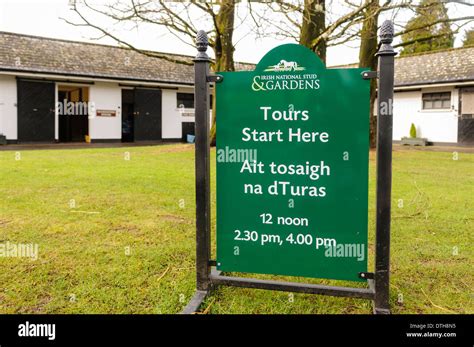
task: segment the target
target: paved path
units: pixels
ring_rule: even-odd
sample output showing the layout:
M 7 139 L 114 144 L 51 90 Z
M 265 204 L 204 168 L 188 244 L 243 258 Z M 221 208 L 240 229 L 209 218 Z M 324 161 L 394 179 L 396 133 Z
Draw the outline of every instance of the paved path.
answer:
M 449 152 L 470 153 L 474 153 L 474 147 L 472 146 L 405 146 L 398 144 L 393 144 L 393 150 L 396 151 L 400 151 L 404 150 L 411 151 L 424 151 L 445 152 Z
M 179 142 L 157 141 L 131 142 L 97 143 L 87 143 L 83 142 L 73 143 L 57 143 L 35 144 L 18 144 L 0 145 L 0 151 L 5 150 L 17 151 L 26 150 L 35 150 L 68 149 L 76 149 L 99 148 L 108 148 L 125 147 L 148 146 L 155 146 L 169 144 L 181 143 Z

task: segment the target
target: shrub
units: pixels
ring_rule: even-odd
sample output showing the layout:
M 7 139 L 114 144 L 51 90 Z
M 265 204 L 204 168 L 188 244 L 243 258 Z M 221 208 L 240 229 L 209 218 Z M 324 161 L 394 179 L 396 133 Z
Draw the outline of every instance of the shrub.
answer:
M 415 138 L 417 137 L 417 133 L 415 125 L 412 122 L 410 129 L 410 136 L 411 138 Z

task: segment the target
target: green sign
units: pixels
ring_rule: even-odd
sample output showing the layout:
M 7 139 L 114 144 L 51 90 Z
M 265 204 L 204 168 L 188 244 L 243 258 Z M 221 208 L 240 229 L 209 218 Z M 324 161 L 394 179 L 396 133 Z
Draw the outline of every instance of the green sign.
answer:
M 369 96 L 370 81 L 362 79 L 362 69 L 327 69 L 313 52 L 300 45 L 287 44 L 275 48 L 264 56 L 254 71 L 220 73 L 224 77 L 223 82 L 216 84 L 217 136 L 217 268 L 222 271 L 286 275 L 361 281 L 357 274 L 367 271 Z

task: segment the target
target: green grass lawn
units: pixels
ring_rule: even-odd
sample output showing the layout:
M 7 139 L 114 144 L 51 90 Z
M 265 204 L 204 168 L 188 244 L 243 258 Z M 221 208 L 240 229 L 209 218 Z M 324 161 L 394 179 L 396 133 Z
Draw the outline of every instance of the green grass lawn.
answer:
M 21 151 L 21 160 L 15 160 L 15 151 L 0 151 L 0 243 L 36 243 L 40 246 L 38 259 L 0 257 L 0 313 L 178 313 L 194 293 L 195 280 L 194 265 L 195 211 L 194 188 L 194 148 L 189 145 L 179 145 L 100 149 L 46 150 Z M 453 153 L 400 150 L 393 153 L 393 195 L 391 305 L 394 313 L 474 313 L 473 244 L 474 154 L 460 153 L 458 160 L 453 160 Z M 371 303 L 365 300 L 221 287 L 205 302 L 204 309 L 210 313 L 371 313 Z M 374 153 L 370 155 L 370 201 L 369 250 L 373 252 L 374 228 Z M 344 284 L 351 283 L 323 280 L 308 280 L 313 283 Z M 130 152 L 130 160 L 125 160 L 126 152 Z M 214 181 L 215 165 L 211 174 Z

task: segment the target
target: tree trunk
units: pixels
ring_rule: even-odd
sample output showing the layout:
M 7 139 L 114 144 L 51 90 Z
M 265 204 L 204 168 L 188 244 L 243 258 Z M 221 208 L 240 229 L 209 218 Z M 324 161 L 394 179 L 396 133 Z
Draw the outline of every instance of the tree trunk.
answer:
M 369 0 L 370 4 L 365 11 L 365 17 L 361 33 L 361 42 L 359 54 L 359 67 L 368 68 L 375 71 L 377 68 L 377 59 L 375 55 L 377 52 L 378 45 L 377 36 L 379 0 Z M 377 121 L 377 117 L 374 116 L 374 107 L 376 96 L 376 91 L 377 83 L 376 79 L 372 79 L 370 86 L 370 97 L 369 138 L 370 148 L 376 148 Z
M 323 62 L 325 63 L 326 59 L 326 39 L 320 40 L 316 46 L 313 46 L 312 41 L 323 33 L 326 27 L 325 24 L 325 0 L 305 0 L 304 4 L 302 25 L 301 27 L 299 43 L 307 47 L 316 52 Z
M 233 52 L 234 54 L 233 38 L 235 7 L 235 0 L 222 0 L 219 11 L 216 16 L 216 30 L 215 43 L 213 48 L 215 55 L 215 62 L 213 67 L 215 72 L 222 71 L 235 71 L 234 65 Z M 215 92 L 214 94 L 214 103 L 212 111 L 212 124 L 210 134 L 210 138 L 211 146 L 215 146 L 216 142 L 216 123 L 215 100 Z

